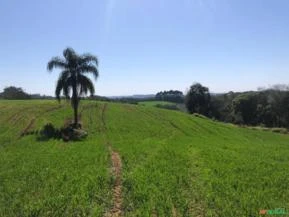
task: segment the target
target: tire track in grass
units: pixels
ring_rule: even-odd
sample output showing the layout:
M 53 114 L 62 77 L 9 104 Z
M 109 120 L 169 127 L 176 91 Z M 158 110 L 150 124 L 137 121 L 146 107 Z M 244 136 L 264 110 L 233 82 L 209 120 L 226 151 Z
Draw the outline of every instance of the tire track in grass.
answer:
M 30 113 L 34 111 L 36 107 L 31 106 L 24 108 L 24 110 L 23 112 L 23 108 L 20 107 L 20 109 L 15 111 L 17 112 L 9 116 L 6 120 L 6 122 L 12 122 L 12 124 L 13 124 L 19 120 L 25 113 Z M 59 105 L 48 108 L 41 108 L 41 109 L 37 111 L 37 115 L 36 116 L 37 118 L 42 116 L 47 113 L 57 110 L 63 107 L 62 105 Z
M 54 111 L 55 111 L 63 107 L 62 105 L 56 105 L 58 106 L 54 106 L 50 108 L 45 109 L 45 110 L 41 115 Z
M 187 132 L 178 126 L 172 121 L 161 116 L 159 116 L 153 113 L 147 111 L 141 110 L 140 110 L 142 113 L 151 118 L 154 120 L 158 120 L 162 122 L 166 127 L 168 123 L 173 129 L 174 129 L 180 132 L 186 136 L 191 136 L 191 134 Z
M 8 117 L 5 122 L 9 122 L 10 124 L 7 130 L 6 130 L 0 135 L 2 136 L 12 131 L 13 132 L 13 136 L 17 141 L 26 135 L 37 133 L 37 131 L 33 131 L 31 130 L 35 127 L 35 123 L 37 119 L 41 117 L 47 113 L 52 112 L 59 109 L 64 107 L 61 105 L 56 105 L 58 106 L 53 106 L 48 108 L 46 107 L 41 107 L 39 110 L 35 111 L 35 106 L 30 106 L 22 108 L 23 107 L 19 107 L 19 110 L 13 110 L 13 114 Z M 20 132 L 18 129 L 14 131 L 13 130 L 21 125 L 21 124 L 18 123 L 22 121 L 22 122 L 25 121 L 26 126 L 22 128 L 22 131 L 20 128 Z M 6 146 L 8 144 L 13 140 L 9 139 L 7 141 L 2 144 L 2 146 Z M 26 119 L 25 120 L 26 116 L 27 115 L 31 113 L 35 114 L 34 115 Z M 10 108 L 13 109 L 13 107 Z
M 169 121 L 170 125 L 174 128 L 182 133 L 187 136 L 190 136 L 190 134 L 185 131 L 181 128 L 171 121 Z
M 36 118 L 32 118 L 29 123 L 25 128 L 26 129 L 23 129 L 19 137 L 20 138 L 27 134 L 28 132 L 29 134 L 29 131 L 33 128 Z
M 107 145 L 110 152 L 111 158 L 111 164 L 112 162 L 111 169 L 114 177 L 115 177 L 113 189 L 112 188 L 113 196 L 113 204 L 111 208 L 104 216 L 107 217 L 118 217 L 122 216 L 122 200 L 123 202 L 122 195 L 122 179 L 121 181 L 122 173 L 122 163 L 121 158 L 118 152 L 114 150 L 113 149 L 108 137 L 107 132 L 107 130 L 105 118 L 105 114 L 107 110 L 108 105 L 109 104 L 105 103 L 102 108 L 101 113 L 101 118 L 105 140 L 106 145 Z
M 55 111 L 63 107 L 64 106 L 59 105 L 57 106 L 53 106 L 55 107 L 48 108 L 43 111 L 42 111 L 39 113 L 34 117 L 29 120 L 29 122 L 24 129 L 20 132 L 20 136 L 17 138 L 19 139 L 24 136 L 30 133 L 31 130 L 33 129 L 35 121 L 39 118 L 43 116 L 48 113 Z M 20 113 L 15 114 L 17 115 Z

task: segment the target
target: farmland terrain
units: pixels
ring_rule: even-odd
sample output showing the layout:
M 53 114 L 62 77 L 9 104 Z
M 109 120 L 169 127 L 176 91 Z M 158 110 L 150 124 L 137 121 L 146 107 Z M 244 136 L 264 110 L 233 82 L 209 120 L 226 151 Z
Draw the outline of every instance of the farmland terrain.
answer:
M 88 137 L 82 141 L 66 142 L 58 138 L 49 138 L 41 136 L 41 130 L 49 123 L 56 129 L 60 129 L 72 119 L 73 115 L 70 104 L 47 100 L 8 101 L 2 100 L 0 104 L 0 216 L 152 216 L 174 217 L 179 216 L 217 216 L 224 217 L 259 216 L 260 209 L 289 208 L 289 135 L 244 128 L 211 120 L 200 116 L 189 115 L 183 112 L 167 110 L 148 106 L 90 101 L 81 101 L 79 117 L 84 129 L 88 131 Z

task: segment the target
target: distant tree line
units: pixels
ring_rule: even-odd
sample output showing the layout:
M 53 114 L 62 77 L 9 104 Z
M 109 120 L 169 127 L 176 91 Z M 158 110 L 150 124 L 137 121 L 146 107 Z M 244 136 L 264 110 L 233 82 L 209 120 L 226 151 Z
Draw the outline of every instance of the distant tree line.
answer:
M 29 99 L 31 98 L 30 95 L 25 92 L 24 91 L 22 88 L 14 87 L 15 86 L 12 86 L 4 88 L 3 92 L 0 95 L 1 98 L 6 99 Z
M 54 97 L 50 96 L 43 95 L 37 94 L 29 94 L 24 91 L 21 87 L 10 86 L 5 88 L 4 89 L 2 93 L 0 93 L 0 97 L 1 99 L 14 100 L 39 99 L 54 99 Z
M 221 121 L 254 126 L 259 125 L 267 127 L 284 127 L 289 128 L 289 86 L 283 85 L 276 85 L 267 89 L 259 89 L 258 91 L 254 91 L 238 93 L 231 92 L 223 94 L 210 94 L 208 88 L 198 83 L 192 85 L 186 96 L 186 107 L 190 113 L 199 113 Z
M 91 96 L 85 99 L 93 100 L 100 101 L 102 101 L 111 102 L 112 100 L 106 97 L 101 96 L 97 95 L 92 95 L 94 96 Z
M 133 98 L 125 98 L 114 99 L 98 96 L 90 96 L 89 99 L 104 101 L 112 101 L 116 102 L 136 104 L 141 101 L 146 101 L 157 100 L 177 103 L 180 105 L 184 103 L 189 113 L 198 113 L 220 121 L 246 125 L 270 127 L 284 127 L 289 128 L 289 85 L 276 85 L 269 88 L 261 88 L 257 91 L 241 92 L 230 92 L 222 94 L 213 94 L 209 92 L 209 88 L 203 86 L 199 83 L 194 83 L 184 97 L 182 92 L 177 90 L 163 91 L 157 93 L 154 98 L 145 98 L 141 99 Z M 50 99 L 50 96 L 42 96 L 39 94 L 28 95 L 22 88 L 11 86 L 5 88 L 1 94 L 0 92 L 0 98 L 5 99 Z M 171 107 L 167 109 L 175 109 L 175 107 Z
M 179 103 L 183 103 L 184 101 L 184 96 L 182 92 L 177 90 L 171 90 L 167 91 L 162 91 L 157 93 L 155 97 L 155 100 L 164 101 Z

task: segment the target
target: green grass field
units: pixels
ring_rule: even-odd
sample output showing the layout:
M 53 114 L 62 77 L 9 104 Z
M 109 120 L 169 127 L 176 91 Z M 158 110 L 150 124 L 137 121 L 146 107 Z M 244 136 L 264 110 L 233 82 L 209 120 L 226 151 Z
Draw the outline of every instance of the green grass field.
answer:
M 64 142 L 58 139 L 42 140 L 35 134 L 20 136 L 24 133 L 40 130 L 46 123 L 51 123 L 56 127 L 60 127 L 73 116 L 70 104 L 48 101 L 0 101 L 0 216 L 108 216 L 114 204 L 114 187 L 116 178 L 112 170 L 111 149 L 118 153 L 122 161 L 121 174 L 121 208 L 122 216 L 152 216 L 173 217 L 177 216 L 248 217 L 259 216 L 260 209 L 286 208 L 289 212 L 289 136 L 275 133 L 242 128 L 233 125 L 216 122 L 208 119 L 189 115 L 181 112 L 159 109 L 148 106 L 82 101 L 80 109 L 82 123 L 89 135 L 84 141 L 72 142 Z

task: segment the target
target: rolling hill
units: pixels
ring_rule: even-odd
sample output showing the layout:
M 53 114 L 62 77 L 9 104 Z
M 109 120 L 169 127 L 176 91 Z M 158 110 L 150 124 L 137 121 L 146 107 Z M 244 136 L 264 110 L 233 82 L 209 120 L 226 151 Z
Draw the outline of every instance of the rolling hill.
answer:
M 198 117 L 175 111 L 166 110 L 147 106 L 89 101 L 82 101 L 80 118 L 84 128 L 88 131 L 88 136 L 84 141 L 65 142 L 60 139 L 42 138 L 39 133 L 45 124 L 50 123 L 56 128 L 60 128 L 72 118 L 72 111 L 69 104 L 47 100 L 23 101 L 7 101 L 1 100 L 0 108 L 0 216 L 165 216 L 219 216 L 224 217 L 259 216 L 259 211 L 264 209 L 289 208 L 289 136 L 275 133 L 243 128 L 228 124 L 213 121 L 203 117 Z

